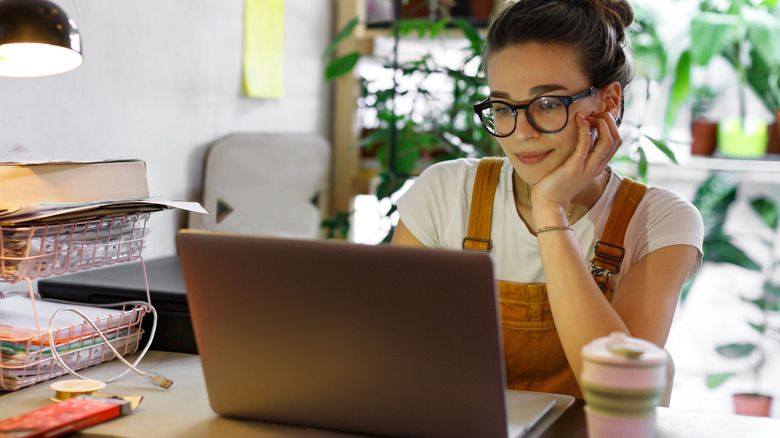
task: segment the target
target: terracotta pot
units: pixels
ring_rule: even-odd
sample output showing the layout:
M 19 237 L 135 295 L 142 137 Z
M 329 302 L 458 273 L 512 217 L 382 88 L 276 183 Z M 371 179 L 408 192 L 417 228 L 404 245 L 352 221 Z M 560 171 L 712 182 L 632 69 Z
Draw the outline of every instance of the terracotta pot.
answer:
M 736 414 L 741 415 L 758 416 L 769 417 L 771 408 L 772 397 L 767 395 L 746 393 L 740 393 L 738 394 L 733 394 L 733 400 Z
M 470 0 L 471 12 L 471 16 L 475 18 L 485 20 L 489 19 L 494 8 L 494 1 L 484 0 Z
M 376 157 L 377 151 L 380 146 L 379 142 L 370 145 L 366 145 L 360 148 L 360 153 L 361 157 L 366 158 L 372 158 Z M 364 138 L 376 130 L 374 129 L 362 128 L 360 138 Z
M 718 126 L 717 122 L 713 122 L 700 120 L 693 120 L 691 123 L 691 131 L 692 141 L 691 150 L 692 154 L 708 156 L 712 155 L 717 146 L 717 134 Z
M 494 0 L 457 0 L 450 10 L 453 16 L 458 17 L 465 17 L 482 20 L 488 20 L 494 8 Z M 404 18 L 428 18 L 431 14 L 431 0 L 409 0 L 407 4 L 401 3 L 401 16 Z M 436 13 L 437 17 L 440 14 Z
M 409 0 L 408 3 L 401 3 L 401 18 L 427 18 L 431 15 L 430 0 Z
M 773 124 L 769 126 L 768 140 L 767 149 L 767 153 L 772 154 L 780 154 L 780 109 L 778 109 L 776 115 L 776 120 Z

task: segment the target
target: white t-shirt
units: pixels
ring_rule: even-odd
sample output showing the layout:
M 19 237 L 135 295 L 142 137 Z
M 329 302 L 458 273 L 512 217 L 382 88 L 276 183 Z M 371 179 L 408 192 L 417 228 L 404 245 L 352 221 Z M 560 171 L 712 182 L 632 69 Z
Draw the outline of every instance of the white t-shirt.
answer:
M 461 249 L 467 230 L 474 182 L 479 159 L 458 159 L 435 164 L 424 171 L 397 203 L 401 219 L 412 234 L 428 248 Z M 699 250 L 699 254 L 686 279 L 691 279 L 701 264 L 703 232 L 701 215 L 694 206 L 668 190 L 649 186 L 629 223 L 624 240 L 625 254 L 619 275 L 611 279 L 612 286 L 617 287 L 623 275 L 645 255 L 652 251 L 668 246 L 682 244 L 694 246 Z M 505 158 L 494 199 L 491 234 L 493 245 L 492 255 L 498 280 L 526 283 L 545 283 L 536 236 L 531 233 L 516 211 L 512 183 L 513 166 Z M 623 179 L 611 171 L 611 176 L 601 197 L 584 217 L 572 225 L 586 260 L 590 261 L 594 254 L 594 245 L 604 228 Z

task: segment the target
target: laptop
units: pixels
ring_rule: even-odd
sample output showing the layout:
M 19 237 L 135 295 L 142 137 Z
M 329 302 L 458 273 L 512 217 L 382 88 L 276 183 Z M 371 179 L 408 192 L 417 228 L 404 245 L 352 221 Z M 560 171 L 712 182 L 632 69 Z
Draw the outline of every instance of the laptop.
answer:
M 372 246 L 340 242 L 260 237 L 199 230 L 181 230 L 177 235 L 177 246 L 183 273 L 197 347 L 200 355 L 211 409 L 223 416 L 369 435 L 412 437 L 465 437 L 502 438 L 522 436 L 550 411 L 557 400 L 572 401 L 572 397 L 506 390 L 493 268 L 491 258 L 483 253 L 388 246 Z

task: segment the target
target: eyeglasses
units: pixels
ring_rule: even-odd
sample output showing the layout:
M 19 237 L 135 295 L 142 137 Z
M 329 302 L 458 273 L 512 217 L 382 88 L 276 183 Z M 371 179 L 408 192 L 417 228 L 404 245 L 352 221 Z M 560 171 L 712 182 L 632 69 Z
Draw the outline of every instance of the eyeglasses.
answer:
M 486 99 L 474 105 L 474 110 L 482 124 L 489 133 L 497 137 L 507 137 L 515 131 L 517 122 L 517 110 L 525 110 L 526 117 L 530 125 L 539 132 L 547 134 L 553 134 L 562 131 L 568 122 L 569 112 L 569 106 L 576 102 L 596 94 L 597 88 L 591 87 L 581 92 L 570 96 L 540 96 L 525 104 L 513 105 L 504 101 Z

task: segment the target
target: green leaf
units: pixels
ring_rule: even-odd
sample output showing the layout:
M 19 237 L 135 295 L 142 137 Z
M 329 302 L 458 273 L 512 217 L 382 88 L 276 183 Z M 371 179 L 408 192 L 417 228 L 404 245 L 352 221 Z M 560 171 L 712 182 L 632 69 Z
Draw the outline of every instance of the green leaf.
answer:
M 637 163 L 638 167 L 638 176 L 641 181 L 644 182 L 647 180 L 647 176 L 648 162 L 643 148 L 640 145 L 637 149 L 638 155 L 639 153 L 639 158 Z
M 702 66 L 707 65 L 712 57 L 720 54 L 724 52 L 728 40 L 731 34 L 737 31 L 741 23 L 739 17 L 735 15 L 712 12 L 701 12 L 691 20 L 690 32 L 691 42 L 690 53 L 692 61 L 697 65 Z
M 395 175 L 410 175 L 415 169 L 417 161 L 420 159 L 421 151 L 419 144 L 420 139 L 425 138 L 425 134 L 416 134 L 412 131 L 410 126 L 396 131 L 396 137 L 395 154 L 393 168 L 390 170 L 390 133 L 387 140 L 383 142 L 377 151 L 377 159 L 384 170 Z
M 665 140 L 659 139 L 654 139 L 650 137 L 647 137 L 655 146 L 671 160 L 674 164 L 678 164 L 674 153 L 668 146 Z
M 766 329 L 766 325 L 759 325 L 752 323 L 749 322 L 748 324 L 759 333 L 764 333 Z
M 667 73 L 667 64 L 668 60 L 667 51 L 663 41 L 659 36 L 656 27 L 656 19 L 654 14 L 640 3 L 634 4 L 635 10 L 634 24 L 629 29 L 632 35 L 632 43 L 635 55 L 634 56 L 637 72 L 637 76 L 659 81 L 665 77 Z
M 733 372 L 729 372 L 727 373 L 723 373 L 719 374 L 709 375 L 706 378 L 706 386 L 710 389 L 714 389 L 721 385 L 727 380 L 737 374 Z
M 349 233 L 350 227 L 350 213 L 345 211 L 337 211 L 333 217 L 322 219 L 320 227 L 328 230 L 327 238 L 339 238 L 346 239 Z
M 773 66 L 756 51 L 755 47 L 752 47 L 750 53 L 751 64 L 745 70 L 747 82 L 768 109 L 773 110 L 780 109 L 780 65 L 776 64 Z
M 743 251 L 736 247 L 727 240 L 727 237 L 724 237 L 720 240 L 705 241 L 704 246 L 704 258 L 709 261 L 717 263 L 730 263 L 750 270 L 761 271 L 761 266 L 756 263 L 747 256 Z
M 763 288 L 764 294 L 761 298 L 751 300 L 742 298 L 743 300 L 752 304 L 762 310 L 772 312 L 780 312 L 780 292 L 776 286 L 772 286 L 769 282 L 765 283 Z
M 764 287 L 764 293 L 767 300 L 772 302 L 772 308 L 769 310 L 780 311 L 780 286 L 775 285 L 769 282 L 765 282 Z
M 772 200 L 768 198 L 759 198 L 751 201 L 751 205 L 753 209 L 759 216 L 764 224 L 774 231 L 777 231 L 778 220 L 780 217 L 780 212 L 776 203 Z
M 383 245 L 390 244 L 392 241 L 396 227 L 395 226 L 391 226 L 391 228 L 388 233 L 383 239 L 380 243 L 380 245 Z
M 747 25 L 747 33 L 750 42 L 760 56 L 772 65 L 776 65 L 780 64 L 780 20 L 768 12 L 757 8 L 743 8 L 743 16 Z
M 431 23 L 430 30 L 430 37 L 433 38 L 437 37 L 441 33 L 446 33 L 446 29 L 447 25 L 451 22 L 451 18 L 446 17 L 442 19 Z
M 358 17 L 353 17 L 336 36 L 324 52 L 322 56 L 323 60 L 329 56 L 336 48 L 340 43 L 351 35 L 354 29 L 359 22 Z
M 752 300 L 744 298 L 741 299 L 744 301 L 750 303 L 754 305 L 760 309 L 763 309 L 764 305 L 765 305 L 765 301 L 761 298 Z
M 390 176 L 387 172 L 380 172 L 380 178 L 381 178 L 380 182 L 377 186 L 376 193 L 377 198 L 380 199 L 388 198 L 394 193 L 400 189 L 405 183 L 405 178 L 399 178 Z
M 690 87 L 691 60 L 691 56 L 688 50 L 681 54 L 676 68 L 676 72 L 674 82 L 671 89 L 664 120 L 664 133 L 668 132 L 672 127 L 679 112 L 688 96 Z
M 723 236 L 723 228 L 729 208 L 736 198 L 736 193 L 738 180 L 733 173 L 717 172 L 712 175 L 703 183 L 699 187 L 697 191 L 696 197 L 693 203 L 700 212 L 704 222 L 704 238 L 705 242 L 713 240 L 728 239 Z
M 406 175 L 410 174 L 415 170 L 416 164 L 420 157 L 421 151 L 416 142 L 413 136 L 403 135 L 398 137 L 395 166 L 394 171 L 398 174 Z
M 407 36 L 413 32 L 417 32 L 419 38 L 425 38 L 427 32 L 438 25 L 436 22 L 432 22 L 428 19 L 416 18 L 406 18 L 401 20 L 397 23 L 400 36 Z
M 476 53 L 479 54 L 482 49 L 483 43 L 483 39 L 472 25 L 462 19 L 455 20 L 455 24 L 464 34 L 469 41 L 471 45 L 471 50 Z
M 726 358 L 733 359 L 743 358 L 749 356 L 756 350 L 757 346 L 756 344 L 748 343 L 731 343 L 733 344 L 724 345 L 716 347 L 716 352 L 722 356 Z
M 361 56 L 359 52 L 355 51 L 348 54 L 336 58 L 330 62 L 326 69 L 325 76 L 326 80 L 333 80 L 351 71 L 355 67 Z
M 382 129 L 377 129 L 372 131 L 367 135 L 363 137 L 354 144 L 351 148 L 372 148 L 376 146 L 381 143 L 388 141 L 389 137 L 389 131 Z
M 687 297 L 693 283 L 693 281 L 691 280 L 684 284 L 681 290 L 680 299 L 680 303 L 684 303 Z

